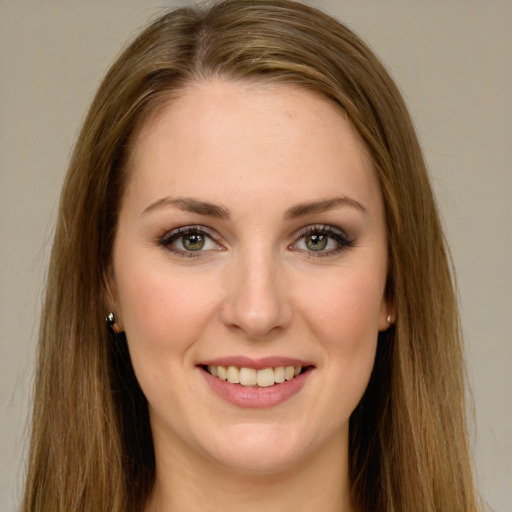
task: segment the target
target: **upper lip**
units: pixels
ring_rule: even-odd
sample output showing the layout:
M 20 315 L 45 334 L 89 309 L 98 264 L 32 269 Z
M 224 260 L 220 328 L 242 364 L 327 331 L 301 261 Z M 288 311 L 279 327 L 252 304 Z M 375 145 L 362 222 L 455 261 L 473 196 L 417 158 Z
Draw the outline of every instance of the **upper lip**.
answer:
M 234 366 L 239 368 L 244 367 L 255 369 L 257 370 L 271 367 L 272 368 L 283 366 L 300 366 L 304 367 L 313 365 L 309 362 L 295 358 L 276 356 L 272 356 L 255 359 L 244 356 L 227 356 L 201 361 L 197 366 Z

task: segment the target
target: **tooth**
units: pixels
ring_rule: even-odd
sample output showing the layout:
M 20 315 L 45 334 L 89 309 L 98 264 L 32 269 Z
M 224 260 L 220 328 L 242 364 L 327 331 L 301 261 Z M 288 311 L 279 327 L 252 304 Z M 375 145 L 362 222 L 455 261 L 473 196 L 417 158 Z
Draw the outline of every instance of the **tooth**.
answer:
M 252 386 L 257 385 L 260 387 L 269 387 L 276 383 L 280 383 L 291 380 L 296 376 L 300 374 L 302 370 L 302 366 L 291 366 L 271 368 L 267 368 L 260 370 L 245 367 L 239 368 L 235 366 L 218 366 L 208 365 L 207 369 L 211 375 L 217 377 L 222 380 L 226 380 L 234 384 L 239 383 L 245 386 Z
M 257 379 L 256 370 L 251 368 L 242 367 L 240 370 L 239 375 L 240 384 L 241 384 L 245 386 L 252 386 L 256 385 L 257 381 Z
M 276 383 L 281 383 L 285 381 L 285 371 L 283 366 L 279 366 L 281 367 L 276 367 L 274 370 L 274 379 Z
M 240 381 L 240 373 L 238 369 L 234 366 L 229 366 L 227 370 L 227 380 L 231 383 L 239 383 Z
M 267 387 L 271 386 L 275 383 L 274 376 L 274 370 L 271 368 L 264 368 L 266 369 L 258 370 L 257 373 L 257 382 L 258 386 L 263 387 Z
M 227 368 L 224 366 L 218 366 L 217 369 L 218 373 L 218 377 L 222 380 L 227 380 Z

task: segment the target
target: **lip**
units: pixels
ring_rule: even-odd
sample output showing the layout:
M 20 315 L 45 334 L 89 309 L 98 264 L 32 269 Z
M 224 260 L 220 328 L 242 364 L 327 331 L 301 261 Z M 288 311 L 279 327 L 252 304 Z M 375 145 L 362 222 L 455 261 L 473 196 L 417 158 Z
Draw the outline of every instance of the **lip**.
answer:
M 255 360 L 244 356 L 214 359 L 202 362 L 196 366 L 212 391 L 222 399 L 233 405 L 243 408 L 268 408 L 277 406 L 287 401 L 299 393 L 306 383 L 314 369 L 313 365 L 297 359 L 278 357 L 270 357 Z M 204 368 L 209 365 L 214 366 L 227 366 L 246 367 L 256 369 L 281 366 L 299 366 L 308 367 L 306 371 L 288 381 L 268 387 L 249 387 L 231 383 L 213 376 Z
M 202 361 L 198 363 L 198 366 L 235 366 L 239 368 L 244 367 L 251 368 L 257 370 L 271 367 L 273 368 L 281 366 L 299 366 L 306 367 L 315 366 L 310 363 L 303 360 L 293 358 L 276 356 L 253 359 L 246 356 L 230 356 Z

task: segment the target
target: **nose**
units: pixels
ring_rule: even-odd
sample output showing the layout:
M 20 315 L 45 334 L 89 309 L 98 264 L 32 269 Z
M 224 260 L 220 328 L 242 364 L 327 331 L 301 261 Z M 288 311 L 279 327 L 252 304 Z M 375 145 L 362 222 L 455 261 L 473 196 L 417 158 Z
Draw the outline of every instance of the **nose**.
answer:
M 293 311 L 282 270 L 278 261 L 270 255 L 265 255 L 262 251 L 258 254 L 242 255 L 233 262 L 228 280 L 225 299 L 222 306 L 221 315 L 223 323 L 231 329 L 240 330 L 248 339 L 261 340 L 287 328 L 292 321 Z

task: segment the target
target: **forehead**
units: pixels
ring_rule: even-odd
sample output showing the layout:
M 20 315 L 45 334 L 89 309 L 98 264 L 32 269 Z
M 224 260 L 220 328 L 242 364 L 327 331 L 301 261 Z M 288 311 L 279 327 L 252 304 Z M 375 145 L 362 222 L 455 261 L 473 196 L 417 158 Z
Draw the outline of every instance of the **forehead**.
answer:
M 286 195 L 291 200 L 303 200 L 306 192 L 323 196 L 356 192 L 361 200 L 372 201 L 380 194 L 377 180 L 363 143 L 341 109 L 332 102 L 318 94 L 287 85 L 269 85 L 238 83 L 217 80 L 195 84 L 185 89 L 151 117 L 140 129 L 135 139 L 129 166 L 129 181 L 127 195 L 136 192 L 140 199 L 150 203 L 159 194 L 196 196 L 208 195 L 209 199 L 221 201 L 233 200 L 243 191 L 264 194 L 274 189 Z

